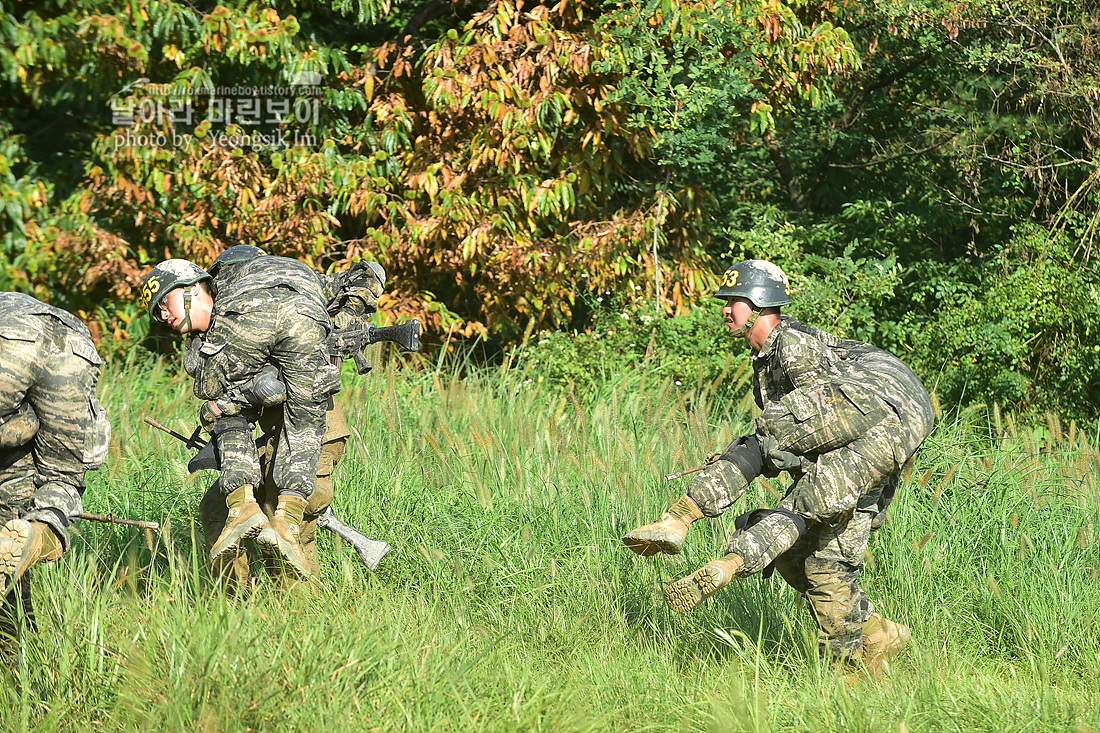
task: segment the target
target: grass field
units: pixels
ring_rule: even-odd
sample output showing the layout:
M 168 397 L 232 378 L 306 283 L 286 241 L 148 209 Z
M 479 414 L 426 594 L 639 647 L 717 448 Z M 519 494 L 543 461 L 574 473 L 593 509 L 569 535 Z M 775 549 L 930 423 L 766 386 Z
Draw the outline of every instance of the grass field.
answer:
M 163 366 L 113 367 L 100 387 L 115 428 L 109 464 L 89 477 L 86 509 L 161 521 L 165 530 L 148 539 L 141 530 L 77 523 L 73 551 L 58 563 L 34 569 L 39 630 L 12 649 L 0 689 L 2 730 L 313 731 L 796 731 L 1100 731 L 1100 552 L 1097 436 L 1055 421 L 1023 430 L 985 407 L 946 417 L 920 453 L 883 529 L 873 536 L 864 584 L 881 612 L 913 627 L 914 642 L 886 677 L 851 684 L 817 657 L 814 630 L 803 601 L 777 578 L 740 580 L 689 616 L 666 610 L 660 588 L 720 552 L 733 517 L 697 524 L 681 557 L 640 560 L 621 547 L 618 538 L 636 524 L 654 519 L 689 481 L 663 482 L 662 474 L 695 464 L 749 425 L 748 401 L 723 404 L 711 383 L 674 385 L 652 370 L 597 379 L 584 402 L 550 391 L 521 369 L 491 370 L 458 380 L 444 363 L 443 370 L 378 369 L 367 378 L 346 379 L 341 398 L 355 431 L 339 469 L 336 511 L 344 520 L 396 546 L 375 576 L 360 566 L 351 549 L 322 536 L 324 587 L 312 594 L 283 595 L 263 578 L 250 598 L 230 600 L 212 586 L 194 539 L 198 498 L 214 475 L 186 475 L 186 449 L 140 423 L 146 414 L 188 433 L 197 410 L 187 383 Z M 758 481 L 737 510 L 772 504 L 785 486 Z M 744 370 L 725 377 L 747 385 Z

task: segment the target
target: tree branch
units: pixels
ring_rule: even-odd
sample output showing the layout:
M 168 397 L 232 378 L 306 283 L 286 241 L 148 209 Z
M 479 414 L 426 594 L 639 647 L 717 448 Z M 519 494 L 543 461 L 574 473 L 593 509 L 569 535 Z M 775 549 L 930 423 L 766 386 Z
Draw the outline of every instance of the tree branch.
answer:
M 829 163 L 828 168 L 845 169 L 851 169 L 868 168 L 906 158 L 924 154 L 939 148 L 946 144 L 956 137 L 951 135 L 944 139 L 930 146 L 917 150 L 912 150 L 890 156 L 856 164 L 837 164 Z
M 933 57 L 930 51 L 914 57 L 906 64 L 859 87 L 849 100 L 842 115 L 833 126 L 834 131 L 846 130 L 854 123 L 858 110 L 873 92 L 890 86 L 911 73 Z M 813 196 L 823 183 L 827 172 L 830 168 L 843 167 L 832 163 L 838 151 L 838 147 L 835 142 L 822 156 L 803 196 L 803 204 Z
M 788 196 L 795 211 L 803 211 L 806 206 L 806 198 L 802 191 L 799 177 L 785 152 L 773 136 L 769 129 L 763 136 L 763 141 L 768 152 L 787 189 Z

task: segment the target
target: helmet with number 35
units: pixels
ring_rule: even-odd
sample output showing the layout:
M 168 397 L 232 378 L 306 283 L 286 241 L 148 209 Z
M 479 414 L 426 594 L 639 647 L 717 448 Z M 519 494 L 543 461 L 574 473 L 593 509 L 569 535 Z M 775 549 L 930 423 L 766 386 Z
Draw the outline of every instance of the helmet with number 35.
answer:
M 789 280 L 778 266 L 765 260 L 747 260 L 735 264 L 726 270 L 715 296 L 724 299 L 740 297 L 748 299 L 757 309 L 783 306 L 791 303 Z
M 173 288 L 189 286 L 197 282 L 212 281 L 209 273 L 190 261 L 181 259 L 168 259 L 156 265 L 145 278 L 140 293 L 140 307 L 147 309 L 151 319 L 155 322 L 163 323 L 159 310 L 161 301 Z

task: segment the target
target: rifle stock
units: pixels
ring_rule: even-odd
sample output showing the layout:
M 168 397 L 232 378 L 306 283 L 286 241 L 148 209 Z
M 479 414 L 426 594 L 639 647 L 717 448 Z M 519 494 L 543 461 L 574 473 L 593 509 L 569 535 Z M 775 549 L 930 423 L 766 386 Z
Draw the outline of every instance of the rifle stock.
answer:
M 363 352 L 366 346 L 383 341 L 395 342 L 407 351 L 418 351 L 420 344 L 420 323 L 416 318 L 403 324 L 381 327 L 377 327 L 369 323 L 364 323 L 336 331 L 331 335 L 326 343 L 331 357 L 340 358 L 353 358 L 358 374 L 366 374 L 372 369 Z

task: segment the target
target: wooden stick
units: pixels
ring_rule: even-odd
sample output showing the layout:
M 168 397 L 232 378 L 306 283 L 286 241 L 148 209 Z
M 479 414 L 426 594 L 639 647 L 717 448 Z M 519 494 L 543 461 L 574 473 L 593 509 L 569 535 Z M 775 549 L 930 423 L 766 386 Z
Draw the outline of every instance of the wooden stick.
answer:
M 120 518 L 113 513 L 106 515 L 83 513 L 77 516 L 84 520 L 138 527 L 154 530 L 159 529 L 159 524 L 155 522 L 142 520 L 135 520 Z

